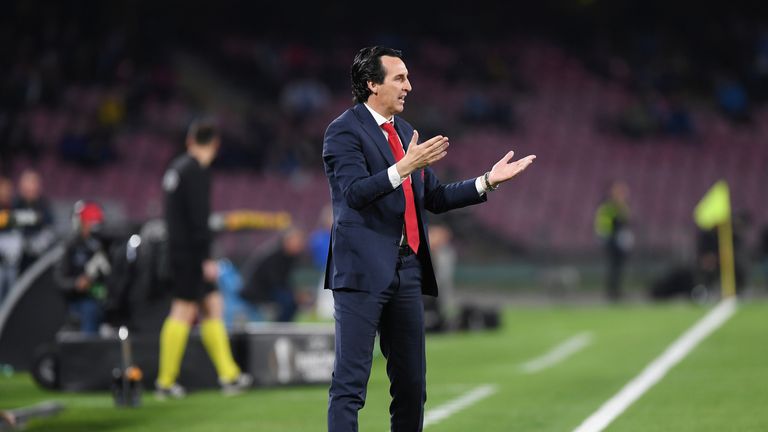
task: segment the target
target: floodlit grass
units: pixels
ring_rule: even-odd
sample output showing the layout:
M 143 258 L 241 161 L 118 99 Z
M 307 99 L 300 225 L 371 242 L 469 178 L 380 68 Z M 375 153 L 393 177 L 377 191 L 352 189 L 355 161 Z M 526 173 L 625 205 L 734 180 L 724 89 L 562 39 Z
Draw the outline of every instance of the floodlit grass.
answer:
M 708 309 L 683 303 L 657 306 L 567 307 L 510 309 L 505 312 L 503 329 L 493 332 L 429 336 L 428 340 L 428 410 L 458 397 L 481 385 L 495 384 L 496 393 L 427 428 L 433 432 L 571 431 L 610 398 L 682 333 L 706 313 Z M 768 431 L 768 368 L 765 363 L 768 358 L 768 302 L 743 303 L 734 317 L 705 341 L 607 429 L 611 431 Z M 52 399 L 64 403 L 67 409 L 55 418 L 32 421 L 27 431 L 81 432 L 86 431 L 229 431 L 324 431 L 327 391 L 325 386 L 259 389 L 240 396 L 225 399 L 215 391 L 196 392 L 185 400 L 159 403 L 146 393 L 141 409 L 114 409 L 109 394 L 76 394 L 47 392 L 37 388 L 26 373 L 0 378 L 0 407 L 13 408 Z M 369 386 L 368 402 L 361 414 L 361 431 L 388 431 L 388 390 L 383 358 L 377 357 Z M 551 368 L 532 374 L 521 373 L 520 364 L 542 355 L 571 336 L 590 331 L 592 343 Z

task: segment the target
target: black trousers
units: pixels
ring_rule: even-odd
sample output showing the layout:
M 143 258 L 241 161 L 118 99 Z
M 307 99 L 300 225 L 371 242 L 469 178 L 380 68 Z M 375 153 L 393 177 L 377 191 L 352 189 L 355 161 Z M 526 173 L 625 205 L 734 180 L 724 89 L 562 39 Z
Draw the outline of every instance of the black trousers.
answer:
M 424 407 L 426 399 L 426 367 L 423 307 L 421 287 L 421 267 L 415 255 L 399 256 L 396 274 L 393 281 L 383 292 L 375 293 L 339 290 L 334 291 L 336 329 L 335 366 L 329 393 L 328 432 L 358 432 L 358 412 L 365 404 L 367 384 L 370 375 L 375 337 L 379 331 L 381 349 L 387 361 L 387 370 L 392 398 L 390 406 L 391 430 L 395 432 L 414 432 L 422 430 Z

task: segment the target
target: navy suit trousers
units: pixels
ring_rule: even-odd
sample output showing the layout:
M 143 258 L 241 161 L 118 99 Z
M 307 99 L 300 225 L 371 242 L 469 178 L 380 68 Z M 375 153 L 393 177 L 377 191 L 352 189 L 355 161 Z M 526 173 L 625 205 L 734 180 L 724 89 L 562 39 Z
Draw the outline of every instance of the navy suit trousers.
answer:
M 329 432 L 358 432 L 358 411 L 365 405 L 366 387 L 370 375 L 376 332 L 380 333 L 380 347 L 387 361 L 387 371 L 392 399 L 390 406 L 391 431 L 396 432 L 414 432 L 422 430 L 424 407 L 426 399 L 426 372 L 425 343 L 421 281 L 421 266 L 415 254 L 398 258 L 396 274 L 392 283 L 381 293 L 341 290 L 334 290 L 336 330 L 335 349 L 336 360 L 329 394 L 328 425 Z

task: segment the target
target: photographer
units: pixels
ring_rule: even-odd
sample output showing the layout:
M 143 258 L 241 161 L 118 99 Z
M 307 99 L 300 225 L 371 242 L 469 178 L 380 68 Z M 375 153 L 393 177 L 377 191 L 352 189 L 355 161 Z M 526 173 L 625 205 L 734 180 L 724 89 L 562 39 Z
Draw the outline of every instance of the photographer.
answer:
M 73 219 L 77 229 L 76 235 L 67 241 L 65 253 L 57 264 L 54 271 L 54 277 L 66 297 L 70 314 L 79 321 L 80 332 L 97 335 L 103 316 L 103 303 L 107 295 L 105 280 L 110 273 L 111 269 L 105 245 L 94 233 L 98 231 L 104 220 L 103 212 L 100 206 L 95 203 L 81 201 L 75 204 Z

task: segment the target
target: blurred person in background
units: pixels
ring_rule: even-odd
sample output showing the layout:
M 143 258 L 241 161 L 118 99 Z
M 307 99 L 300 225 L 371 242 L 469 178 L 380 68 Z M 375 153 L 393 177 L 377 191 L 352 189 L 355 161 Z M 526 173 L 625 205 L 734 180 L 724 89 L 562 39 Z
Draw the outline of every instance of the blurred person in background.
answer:
M 11 179 L 6 177 L 0 176 L 0 305 L 9 292 L 15 282 L 18 272 L 18 264 L 21 253 L 22 245 L 22 238 L 20 232 L 14 227 L 12 216 L 13 183 Z
M 458 323 L 458 309 L 456 300 L 454 279 L 457 259 L 456 249 L 452 245 L 453 234 L 450 228 L 445 225 L 434 224 L 429 226 L 429 244 L 437 283 L 440 288 L 440 293 L 439 297 L 423 296 L 425 311 L 425 325 L 428 330 L 453 330 Z
M 331 235 L 331 230 L 333 223 L 333 210 L 329 203 L 323 207 L 320 214 L 317 228 L 310 233 L 308 240 L 308 248 L 311 254 L 312 261 L 316 268 L 321 274 L 318 286 L 315 302 L 315 309 L 316 313 L 319 318 L 329 319 L 333 317 L 333 297 L 331 291 L 324 289 L 325 272 Z
M 352 89 L 355 105 L 329 124 L 325 134 L 323 152 L 324 168 L 330 187 L 334 218 L 325 282 L 326 288 L 333 290 L 336 326 L 334 373 L 329 391 L 328 430 L 335 432 L 358 431 L 358 410 L 364 407 L 376 333 L 380 334 L 380 347 L 386 359 L 392 399 L 390 407 L 391 430 L 396 431 L 417 431 L 422 429 L 426 396 L 426 366 L 424 316 L 422 294 L 437 296 L 437 285 L 429 249 L 424 210 L 438 213 L 486 201 L 489 193 L 524 170 L 535 159 L 534 155 L 512 162 L 513 152 L 509 152 L 486 173 L 476 178 L 443 185 L 429 166 L 447 155 L 448 138 L 439 134 L 419 144 L 419 137 L 411 125 L 396 115 L 404 110 L 405 99 L 412 89 L 407 69 L 398 50 L 381 47 L 368 47 L 357 52 L 351 68 Z
M 67 302 L 70 316 L 79 331 L 91 335 L 96 335 L 103 320 L 103 304 L 107 296 L 106 278 L 111 272 L 106 246 L 97 233 L 102 227 L 104 216 L 102 208 L 94 202 L 79 201 L 75 204 L 73 216 L 74 233 L 66 242 L 65 251 L 54 269 L 54 277 Z
M 202 118 L 192 122 L 186 135 L 186 152 L 173 160 L 164 175 L 162 183 L 165 197 L 165 219 L 168 236 L 168 251 L 172 277 L 171 287 L 172 300 L 170 312 L 161 329 L 158 377 L 156 381 L 156 398 L 161 399 L 185 397 L 185 388 L 176 383 L 191 327 L 201 312 L 200 331 L 203 344 L 216 369 L 223 394 L 236 394 L 251 386 L 252 378 L 242 372 L 233 357 L 223 318 L 223 299 L 216 286 L 219 271 L 217 263 L 211 256 L 212 233 L 209 227 L 211 177 L 209 168 L 217 154 L 220 144 L 220 134 L 214 119 Z
M 232 328 L 242 329 L 248 322 L 263 321 L 264 319 L 263 312 L 255 305 L 243 299 L 242 292 L 244 284 L 242 274 L 229 259 L 225 259 L 218 260 L 219 273 L 218 282 L 218 289 L 222 296 L 223 304 L 223 318 L 227 329 L 231 330 Z
M 250 302 L 256 304 L 266 302 L 271 302 L 277 306 L 277 313 L 274 320 L 278 322 L 290 322 L 294 320 L 300 302 L 292 279 L 295 269 L 297 260 L 304 251 L 306 246 L 306 240 L 304 232 L 297 228 L 291 228 L 282 234 L 278 242 L 260 257 L 252 273 L 249 277 L 241 293 L 241 297 Z
M 611 301 L 618 301 L 622 296 L 623 273 L 626 260 L 634 244 L 634 237 L 630 225 L 629 189 L 626 183 L 619 181 L 615 181 L 610 184 L 607 198 L 597 209 L 595 214 L 594 227 L 597 236 L 602 240 L 605 250 L 607 263 L 606 274 L 606 296 Z
M 17 214 L 22 214 L 29 221 L 21 230 L 23 237 L 23 251 L 19 268 L 20 273 L 26 269 L 51 247 L 55 240 L 53 211 L 49 202 L 44 196 L 41 177 L 37 171 L 27 168 L 20 176 L 18 184 L 18 194 L 14 201 L 14 208 Z

